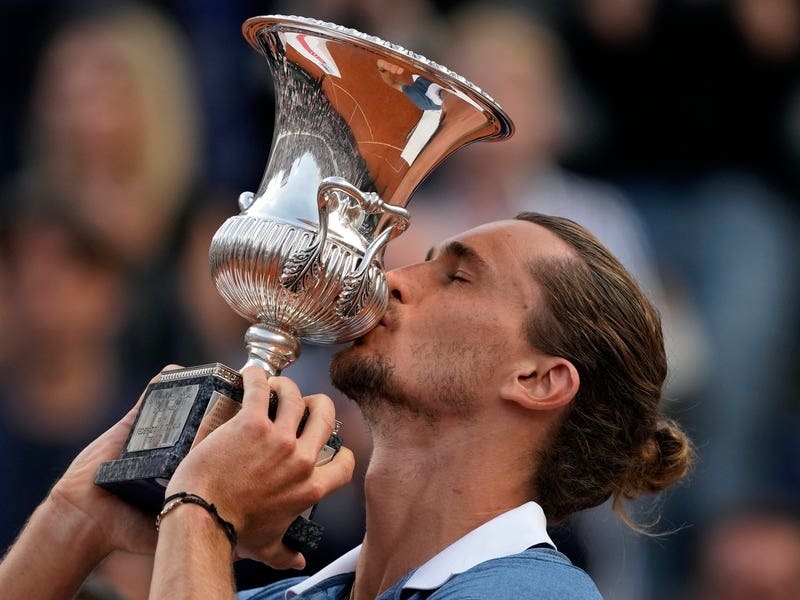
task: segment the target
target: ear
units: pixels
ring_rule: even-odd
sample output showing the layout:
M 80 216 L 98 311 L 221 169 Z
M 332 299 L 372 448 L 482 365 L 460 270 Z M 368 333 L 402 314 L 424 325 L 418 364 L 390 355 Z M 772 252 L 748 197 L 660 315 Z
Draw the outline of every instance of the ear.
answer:
M 501 388 L 501 398 L 517 403 L 524 408 L 532 410 L 552 410 L 566 405 L 573 399 L 579 388 L 580 378 L 576 368 L 570 361 L 562 357 L 543 355 L 537 355 L 533 360 L 524 365 L 520 369 L 513 373 L 513 379 Z

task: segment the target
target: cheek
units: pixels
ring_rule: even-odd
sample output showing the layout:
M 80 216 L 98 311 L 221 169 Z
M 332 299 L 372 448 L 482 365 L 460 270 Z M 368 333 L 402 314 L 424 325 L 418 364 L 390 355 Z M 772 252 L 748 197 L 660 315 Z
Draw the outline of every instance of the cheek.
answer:
M 504 361 L 522 339 L 521 326 L 508 316 L 509 311 L 519 312 L 519 307 L 502 304 L 498 297 L 480 302 L 460 297 L 450 302 L 439 301 L 435 307 L 428 307 L 417 313 L 418 318 L 402 320 L 401 335 L 394 340 L 392 353 L 396 356 L 398 368 L 404 365 L 417 371 L 421 377 L 423 373 L 430 373 L 430 377 L 445 376 L 449 373 L 457 374 L 471 384 L 485 380 L 496 371 L 496 365 Z
M 440 325 L 436 328 L 423 329 L 418 336 L 412 336 L 400 350 L 402 354 L 402 362 L 418 370 L 419 376 L 429 378 L 435 383 L 436 378 L 450 380 L 458 378 L 471 385 L 484 380 L 501 357 L 504 344 L 500 342 L 497 329 L 490 327 L 484 322 Z

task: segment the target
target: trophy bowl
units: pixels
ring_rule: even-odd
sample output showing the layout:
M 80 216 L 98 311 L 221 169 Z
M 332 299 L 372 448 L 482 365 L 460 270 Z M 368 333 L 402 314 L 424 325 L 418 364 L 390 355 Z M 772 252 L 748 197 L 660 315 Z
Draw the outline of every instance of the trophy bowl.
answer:
M 322 344 L 344 343 L 364 334 L 378 323 L 387 305 L 388 294 L 382 261 L 385 244 L 409 227 L 409 215 L 405 207 L 420 182 L 453 151 L 473 141 L 509 137 L 514 126 L 499 106 L 476 86 L 442 66 L 398 46 L 348 28 L 301 17 L 265 16 L 248 19 L 242 27 L 246 40 L 267 59 L 276 88 L 276 117 L 270 157 L 258 192 L 240 195 L 241 213 L 226 221 L 213 238 L 210 251 L 211 272 L 219 293 L 235 311 L 253 323 L 246 335 L 249 364 L 258 364 L 274 375 L 297 359 L 301 341 Z
M 240 213 L 226 220 L 213 237 L 210 248 L 210 270 L 217 289 L 232 309 L 252 323 L 245 336 L 247 365 L 256 365 L 275 376 L 299 357 L 302 342 L 339 345 L 363 335 L 380 321 L 389 300 L 383 261 L 384 246 L 410 225 L 407 203 L 420 182 L 451 153 L 471 142 L 510 137 L 514 125 L 500 107 L 476 86 L 446 68 L 401 47 L 345 27 L 307 18 L 275 15 L 250 18 L 243 25 L 244 38 L 266 58 L 275 83 L 276 115 L 270 156 L 258 191 L 239 195 Z M 237 412 L 242 402 L 241 373 L 225 365 L 212 364 L 166 372 L 148 386 L 137 419 L 119 459 L 101 464 L 94 482 L 148 511 L 159 512 L 169 478 L 191 447 Z M 287 545 L 304 552 L 315 548 L 322 534 L 307 511 L 283 537 Z M 319 455 L 319 463 L 330 460 L 341 445 L 337 430 Z M 274 415 L 276 399 L 273 394 L 270 417 Z

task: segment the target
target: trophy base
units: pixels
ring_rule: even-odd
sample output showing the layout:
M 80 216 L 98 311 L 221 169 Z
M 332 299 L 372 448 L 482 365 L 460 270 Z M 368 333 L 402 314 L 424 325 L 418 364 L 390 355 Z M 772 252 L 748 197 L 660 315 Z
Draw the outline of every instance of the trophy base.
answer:
M 146 388 L 142 404 L 125 446 L 118 459 L 101 464 L 95 477 L 95 483 L 150 513 L 156 513 L 161 510 L 166 486 L 178 465 L 193 446 L 220 424 L 239 411 L 243 392 L 241 377 L 236 371 L 220 364 L 212 364 L 166 372 Z
M 164 499 L 166 484 L 183 457 L 174 455 L 168 456 L 129 458 L 102 463 L 95 477 L 95 483 L 149 513 L 157 514 L 161 508 Z
M 149 384 L 145 391 L 143 401 L 126 443 L 118 459 L 102 463 L 95 476 L 95 483 L 154 516 L 162 509 L 167 484 L 180 462 L 197 443 L 240 410 L 243 393 L 242 377 L 238 372 L 222 364 L 217 363 L 164 372 L 158 380 Z M 311 510 L 293 522 L 282 541 L 295 551 L 306 552 L 316 550 L 322 538 L 322 526 L 310 520 Z M 341 438 L 335 432 L 320 453 L 319 464 L 331 459 L 342 445 Z M 270 399 L 269 417 L 274 419 L 278 398 L 273 394 Z

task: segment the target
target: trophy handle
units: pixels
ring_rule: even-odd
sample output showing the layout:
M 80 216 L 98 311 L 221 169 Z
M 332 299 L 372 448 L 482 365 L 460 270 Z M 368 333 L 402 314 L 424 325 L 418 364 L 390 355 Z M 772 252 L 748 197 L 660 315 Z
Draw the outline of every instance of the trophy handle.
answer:
M 322 181 L 318 189 L 318 202 L 320 206 L 327 204 L 332 196 L 338 193 L 343 193 L 356 200 L 367 214 L 382 213 L 389 216 L 391 225 L 383 230 L 367 247 L 357 267 L 342 279 L 342 291 L 337 301 L 336 312 L 341 317 L 352 317 L 360 312 L 366 301 L 366 293 L 371 287 L 372 279 L 378 274 L 368 271 L 373 259 L 390 239 L 403 232 L 410 224 L 410 213 L 404 208 L 386 203 L 374 192 L 363 192 L 345 180 L 339 177 L 328 177 Z
M 406 230 L 410 224 L 410 214 L 405 208 L 389 204 L 384 201 L 374 192 L 363 192 L 345 180 L 339 177 L 328 177 L 322 181 L 318 189 L 318 202 L 321 207 L 323 203 L 327 204 L 332 194 L 336 192 L 342 192 L 354 199 L 360 204 L 365 213 L 370 214 L 385 213 L 391 218 L 391 225 L 382 231 L 365 250 L 358 268 L 351 274 L 356 277 L 362 276 L 377 252 L 392 238 Z
M 323 179 L 318 188 L 318 200 L 319 204 L 327 203 L 333 192 L 342 192 L 357 200 L 367 214 L 374 214 L 382 212 L 391 216 L 394 222 L 387 230 L 391 232 L 397 231 L 397 234 L 402 233 L 410 224 L 410 214 L 405 208 L 386 203 L 374 192 L 363 192 L 343 178 L 334 176 Z M 383 236 L 378 236 L 364 254 L 373 256 L 388 240 L 377 243 Z M 387 237 L 395 237 L 391 235 Z

